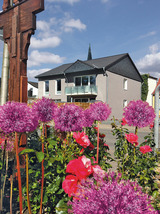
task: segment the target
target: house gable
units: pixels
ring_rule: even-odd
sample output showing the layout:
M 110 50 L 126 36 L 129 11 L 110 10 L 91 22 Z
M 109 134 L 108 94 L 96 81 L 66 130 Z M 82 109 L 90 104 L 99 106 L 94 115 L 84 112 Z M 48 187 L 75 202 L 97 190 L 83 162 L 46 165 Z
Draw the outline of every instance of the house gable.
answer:
M 66 73 L 64 74 L 70 73 L 83 72 L 84 71 L 93 70 L 94 68 L 94 67 L 83 62 L 83 61 L 78 60 L 74 63 L 64 71 Z
M 108 66 L 110 67 L 106 67 L 107 70 L 114 73 L 131 79 L 141 82 L 143 82 L 142 78 L 138 71 L 136 67 L 129 56 L 130 55 L 126 55 L 124 58 L 116 62 L 115 62 L 111 65 Z

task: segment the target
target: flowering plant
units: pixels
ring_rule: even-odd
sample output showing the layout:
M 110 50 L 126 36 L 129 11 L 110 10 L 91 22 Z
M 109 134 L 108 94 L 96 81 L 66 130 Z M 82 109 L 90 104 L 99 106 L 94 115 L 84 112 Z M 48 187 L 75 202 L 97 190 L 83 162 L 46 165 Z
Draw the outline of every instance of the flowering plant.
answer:
M 136 100 L 138 101 L 131 101 L 128 105 L 128 106 L 124 108 L 124 112 L 123 114 L 128 125 L 130 126 L 134 126 L 139 128 L 148 126 L 149 125 L 152 123 L 153 123 L 155 116 L 154 110 L 148 103 L 141 100 Z
M 119 175 L 116 177 L 114 173 L 108 173 L 110 174 L 105 173 L 105 180 L 98 176 L 94 176 L 94 178 L 85 180 L 79 186 L 78 193 L 78 200 L 74 200 L 69 202 L 71 209 L 69 209 L 69 213 L 80 214 L 91 213 L 96 214 L 101 213 L 103 214 L 108 213 L 133 214 L 131 213 L 150 214 L 158 214 L 151 205 L 151 201 L 147 194 L 143 194 L 141 187 L 135 182 L 121 180 Z

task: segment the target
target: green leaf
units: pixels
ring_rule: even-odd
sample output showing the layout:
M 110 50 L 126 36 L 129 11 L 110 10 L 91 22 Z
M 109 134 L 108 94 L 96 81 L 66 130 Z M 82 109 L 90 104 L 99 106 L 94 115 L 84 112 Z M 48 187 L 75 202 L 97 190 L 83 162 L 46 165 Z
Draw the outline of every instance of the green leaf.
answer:
M 20 155 L 28 153 L 32 153 L 36 151 L 32 149 L 27 149 L 29 148 L 23 150 L 18 154 Z
M 43 161 L 42 160 L 44 159 L 44 153 L 42 152 L 36 152 L 37 160 L 38 158 L 39 163 Z

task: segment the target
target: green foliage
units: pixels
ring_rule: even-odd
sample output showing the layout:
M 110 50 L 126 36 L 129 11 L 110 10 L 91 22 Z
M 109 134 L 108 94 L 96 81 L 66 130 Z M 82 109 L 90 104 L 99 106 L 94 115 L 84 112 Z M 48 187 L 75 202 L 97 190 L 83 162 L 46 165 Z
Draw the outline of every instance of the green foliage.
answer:
M 144 142 L 140 144 L 140 145 L 136 147 L 134 146 L 129 142 L 125 139 L 125 134 L 129 133 L 128 129 L 121 125 L 116 125 L 117 120 L 116 122 L 115 119 L 112 124 L 113 131 L 112 131 L 114 136 L 116 136 L 115 149 L 115 157 L 117 160 L 118 165 L 117 169 L 121 174 L 122 172 L 122 178 L 128 180 L 133 180 L 138 182 L 140 186 L 142 186 L 144 192 L 148 193 L 148 194 L 152 195 L 154 191 L 157 191 L 157 185 L 154 178 L 156 177 L 157 155 L 153 153 L 155 145 L 154 142 L 153 129 L 151 129 L 149 134 L 144 138 Z M 144 145 L 148 145 L 152 148 L 152 152 L 147 152 L 149 153 L 144 154 L 140 152 L 139 148 Z M 156 204 L 154 204 L 155 206 L 156 208 Z
M 40 206 L 41 178 L 41 162 L 44 158 L 44 167 L 45 171 L 44 178 L 44 185 L 43 208 L 44 212 L 48 214 L 51 213 L 67 213 L 68 205 L 67 207 L 67 202 L 69 198 L 62 188 L 62 183 L 65 178 L 66 174 L 66 167 L 70 160 L 75 159 L 80 155 L 84 155 L 92 160 L 91 157 L 96 157 L 96 153 L 97 149 L 96 147 L 97 143 L 97 131 L 93 128 L 87 128 L 86 131 L 92 144 L 94 145 L 94 149 L 90 150 L 88 147 L 86 148 L 81 147 L 73 138 L 71 133 L 63 134 L 65 133 L 55 132 L 52 127 L 50 130 L 51 135 L 46 139 L 38 136 L 36 132 L 29 135 L 28 140 L 28 146 L 21 154 L 29 153 L 29 184 L 30 200 L 32 208 L 32 213 L 35 214 L 39 211 Z M 105 141 L 104 137 L 100 139 L 100 147 L 99 164 L 102 168 L 106 170 L 111 167 L 109 162 L 113 160 L 108 152 L 109 148 L 104 145 Z M 44 142 L 44 146 L 45 150 L 43 154 L 41 151 L 42 140 Z M 24 185 L 23 190 L 25 194 L 26 188 Z M 84 149 L 84 151 L 81 150 Z
M 146 101 L 148 93 L 148 81 L 149 75 L 148 74 L 145 74 L 141 75 L 141 76 L 143 80 L 143 82 L 141 88 L 141 99 L 144 101 Z

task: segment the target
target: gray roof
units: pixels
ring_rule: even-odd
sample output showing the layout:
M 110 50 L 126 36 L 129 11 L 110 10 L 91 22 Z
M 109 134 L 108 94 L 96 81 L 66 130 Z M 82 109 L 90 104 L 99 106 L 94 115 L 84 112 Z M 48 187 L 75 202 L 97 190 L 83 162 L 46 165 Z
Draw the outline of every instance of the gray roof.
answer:
M 141 82 L 143 81 L 140 74 L 129 55 L 130 54 L 124 53 L 126 54 L 122 54 L 106 57 L 89 60 L 84 61 L 80 60 L 75 61 L 77 62 L 72 63 L 64 64 L 60 66 L 55 68 L 36 76 L 35 78 L 46 78 L 57 75 L 61 75 L 69 73 L 82 72 L 86 70 L 86 71 L 98 69 L 104 69 L 120 75 L 125 76 L 130 78 Z M 128 60 L 126 68 L 125 69 L 125 65 L 122 66 L 122 64 L 126 64 L 126 59 Z M 129 72 L 132 68 L 133 72 Z M 123 61 L 124 63 L 121 62 Z M 124 60 L 125 58 L 125 62 Z M 130 63 L 130 67 L 129 65 Z
M 29 84 L 36 88 L 38 88 L 38 83 L 36 82 L 28 81 Z

